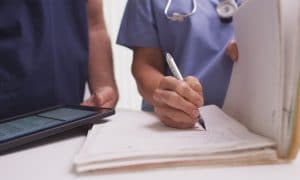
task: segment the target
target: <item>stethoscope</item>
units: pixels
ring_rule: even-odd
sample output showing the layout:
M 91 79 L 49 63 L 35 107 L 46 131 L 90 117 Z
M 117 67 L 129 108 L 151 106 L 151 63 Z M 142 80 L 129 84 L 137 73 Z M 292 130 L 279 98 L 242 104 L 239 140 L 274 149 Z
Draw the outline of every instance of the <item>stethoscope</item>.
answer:
M 216 11 L 222 22 L 226 23 L 227 22 L 231 22 L 232 20 L 232 18 L 235 12 L 238 8 L 238 6 L 235 0 L 221 0 L 217 6 Z M 172 0 L 168 0 L 167 4 L 165 8 L 164 13 L 167 18 L 172 21 L 176 21 L 181 22 L 185 20 L 188 17 L 192 16 L 197 10 L 197 4 L 196 0 L 193 0 L 193 8 L 190 12 L 186 13 L 182 14 L 184 13 L 173 12 L 172 15 L 169 15 L 169 10 L 172 3 Z

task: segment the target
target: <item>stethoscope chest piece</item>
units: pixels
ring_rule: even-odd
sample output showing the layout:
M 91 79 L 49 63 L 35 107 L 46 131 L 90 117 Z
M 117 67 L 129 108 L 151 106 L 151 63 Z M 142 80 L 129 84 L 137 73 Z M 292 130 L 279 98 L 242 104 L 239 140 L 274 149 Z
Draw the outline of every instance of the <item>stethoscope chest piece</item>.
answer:
M 232 2 L 233 1 L 224 0 L 226 1 L 221 2 L 218 4 L 216 9 L 217 13 L 220 18 L 222 22 L 227 23 L 228 23 L 232 22 L 233 16 L 236 11 L 238 8 L 237 4 Z

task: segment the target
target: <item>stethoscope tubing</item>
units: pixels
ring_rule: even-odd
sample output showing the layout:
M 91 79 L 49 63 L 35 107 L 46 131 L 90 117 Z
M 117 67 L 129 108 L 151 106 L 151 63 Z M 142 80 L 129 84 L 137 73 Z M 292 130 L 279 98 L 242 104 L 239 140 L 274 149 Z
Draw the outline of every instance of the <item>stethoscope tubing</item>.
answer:
M 175 12 L 170 15 L 169 14 L 169 10 L 172 3 L 172 0 L 168 0 L 167 4 L 164 10 L 164 13 L 167 18 L 172 21 L 182 21 L 196 13 L 197 9 L 197 4 L 196 0 L 193 0 L 193 7 L 192 11 L 189 12 L 184 14 L 182 13 Z M 219 2 L 218 6 L 217 7 L 217 12 L 219 16 L 221 19 L 224 18 L 232 18 L 233 13 L 229 15 L 231 16 L 229 17 L 224 17 L 227 15 L 225 14 L 221 14 L 220 8 L 221 9 L 223 5 L 230 5 L 231 8 L 233 8 L 233 9 L 229 9 L 234 12 L 237 8 L 237 4 L 236 4 L 235 0 L 222 0 L 222 2 Z
M 197 10 L 197 4 L 196 0 L 193 0 L 193 7 L 192 11 L 184 14 L 174 12 L 171 17 L 169 14 L 168 15 L 170 7 L 172 3 L 172 0 L 168 0 L 167 4 L 164 10 L 164 13 L 167 18 L 171 20 L 176 20 L 176 16 L 177 18 L 180 17 L 183 19 L 184 19 L 188 17 L 193 15 Z

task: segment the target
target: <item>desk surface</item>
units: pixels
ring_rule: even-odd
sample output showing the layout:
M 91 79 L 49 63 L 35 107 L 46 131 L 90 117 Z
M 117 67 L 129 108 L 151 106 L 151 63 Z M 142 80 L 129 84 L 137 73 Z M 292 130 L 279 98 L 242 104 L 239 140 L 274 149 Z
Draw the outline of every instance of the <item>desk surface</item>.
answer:
M 5 155 L 0 155 L 0 179 L 7 180 L 73 180 L 77 179 L 84 180 L 115 179 L 124 179 L 128 180 L 137 179 L 141 180 L 142 179 L 173 179 L 207 179 L 211 180 L 218 179 L 227 179 L 234 180 L 247 179 L 251 180 L 258 179 L 283 180 L 288 180 L 292 179 L 299 180 L 300 174 L 300 156 L 297 160 L 290 164 L 276 165 L 268 165 L 241 167 L 228 167 L 206 168 L 194 166 L 192 167 L 182 167 L 146 170 L 136 172 L 132 171 L 128 172 L 110 173 L 93 173 L 86 175 L 76 175 L 73 170 L 72 163 L 74 156 L 78 151 L 82 145 L 85 139 L 85 135 L 79 135 L 66 138 L 60 138 L 60 140 L 53 140 L 49 143 L 26 149 Z

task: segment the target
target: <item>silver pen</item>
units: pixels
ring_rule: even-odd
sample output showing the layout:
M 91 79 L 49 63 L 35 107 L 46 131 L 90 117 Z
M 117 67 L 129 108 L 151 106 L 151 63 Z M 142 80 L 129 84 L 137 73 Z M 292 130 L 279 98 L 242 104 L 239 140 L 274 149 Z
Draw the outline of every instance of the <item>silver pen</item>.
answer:
M 166 53 L 166 60 L 169 67 L 171 71 L 175 78 L 177 78 L 179 80 L 184 81 L 183 77 L 180 72 L 172 56 L 168 53 Z M 202 126 L 205 131 L 206 129 L 205 123 L 204 121 L 200 114 L 200 110 L 199 111 L 198 121 L 201 126 Z

